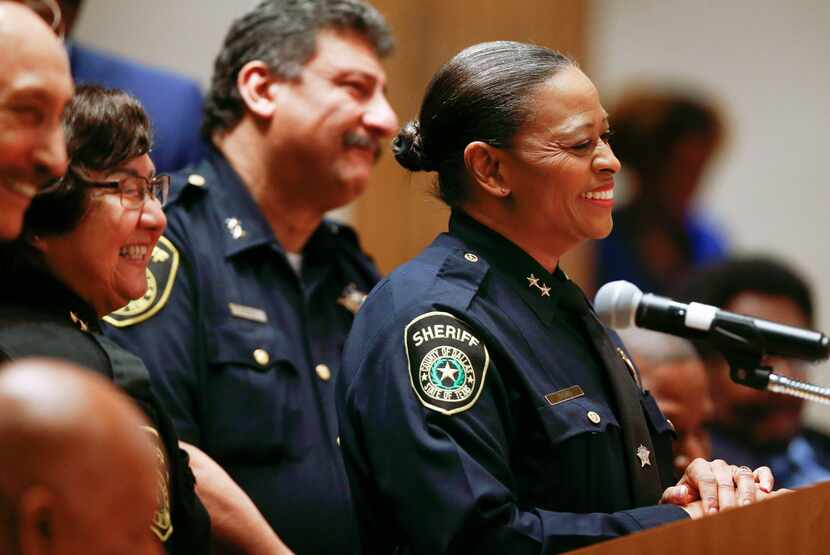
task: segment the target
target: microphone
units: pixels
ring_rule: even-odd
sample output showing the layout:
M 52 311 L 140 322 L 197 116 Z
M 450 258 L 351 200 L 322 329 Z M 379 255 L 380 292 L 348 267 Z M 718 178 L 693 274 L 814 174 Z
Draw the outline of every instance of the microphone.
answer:
M 766 354 L 812 361 L 824 360 L 830 356 L 830 338 L 819 332 L 781 324 L 725 311 L 713 306 L 694 302 L 686 304 L 664 297 L 648 293 L 644 294 L 632 283 L 625 281 L 614 281 L 603 285 L 595 295 L 594 307 L 599 319 L 605 324 L 616 329 L 622 329 L 632 325 L 694 340 L 708 341 L 727 351 L 733 350 L 741 352 L 753 351 Z

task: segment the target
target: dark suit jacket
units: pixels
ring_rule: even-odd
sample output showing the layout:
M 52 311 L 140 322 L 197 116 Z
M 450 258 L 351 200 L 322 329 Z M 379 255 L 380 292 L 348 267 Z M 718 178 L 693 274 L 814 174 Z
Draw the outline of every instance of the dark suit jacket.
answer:
M 87 48 L 70 42 L 68 50 L 73 78 L 77 84 L 96 84 L 110 88 L 123 89 L 139 99 L 150 116 L 154 131 L 154 147 L 151 155 L 158 173 L 169 173 L 201 160 L 205 152 L 199 132 L 202 118 L 203 97 L 198 86 L 194 81 L 171 72 L 145 66 L 133 61 Z

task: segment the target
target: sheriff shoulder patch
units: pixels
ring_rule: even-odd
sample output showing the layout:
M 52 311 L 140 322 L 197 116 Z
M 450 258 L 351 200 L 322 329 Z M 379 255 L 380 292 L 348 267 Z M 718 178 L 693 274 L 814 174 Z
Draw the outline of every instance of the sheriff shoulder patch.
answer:
M 151 261 L 146 271 L 147 282 L 148 286 L 146 292 L 141 298 L 135 299 L 122 308 L 103 317 L 104 321 L 113 326 L 124 328 L 145 321 L 160 311 L 168 301 L 179 265 L 179 253 L 176 248 L 166 237 L 161 236 L 151 255 Z
M 449 313 L 435 311 L 415 317 L 405 328 L 404 337 L 411 386 L 421 403 L 428 408 L 447 415 L 452 415 L 465 411 L 474 405 L 482 390 L 489 365 L 489 355 L 485 345 L 476 336 L 467 324 Z

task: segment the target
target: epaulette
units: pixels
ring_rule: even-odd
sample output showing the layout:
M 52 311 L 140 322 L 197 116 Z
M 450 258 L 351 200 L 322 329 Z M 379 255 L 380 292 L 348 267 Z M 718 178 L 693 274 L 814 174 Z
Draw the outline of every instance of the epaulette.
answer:
M 462 309 L 466 308 L 478 291 L 490 268 L 489 263 L 473 251 L 458 249 L 454 249 L 442 263 L 437 275 L 440 282 L 444 284 L 444 288 L 451 289 L 446 297 L 452 300 L 450 304 Z
M 439 277 L 453 281 L 463 282 L 466 286 L 472 286 L 477 288 L 482 282 L 490 267 L 488 262 L 473 251 L 459 249 L 455 249 L 447 258 L 439 272 Z
M 207 189 L 207 179 L 200 173 L 188 173 L 190 174 L 174 177 L 167 203 L 168 205 L 174 203 L 180 198 L 196 191 L 203 191 Z

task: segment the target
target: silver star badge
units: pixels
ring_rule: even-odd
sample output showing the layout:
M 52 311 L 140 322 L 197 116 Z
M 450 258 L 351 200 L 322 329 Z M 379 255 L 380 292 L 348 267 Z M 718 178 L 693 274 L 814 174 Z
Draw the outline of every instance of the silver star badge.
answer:
M 355 315 L 367 298 L 367 294 L 359 290 L 355 283 L 349 283 L 344 289 L 337 301 L 338 305 L 339 304 Z
M 637 447 L 636 455 L 639 459 L 641 464 L 641 469 L 648 465 L 651 465 L 650 458 L 650 450 L 641 444 Z

